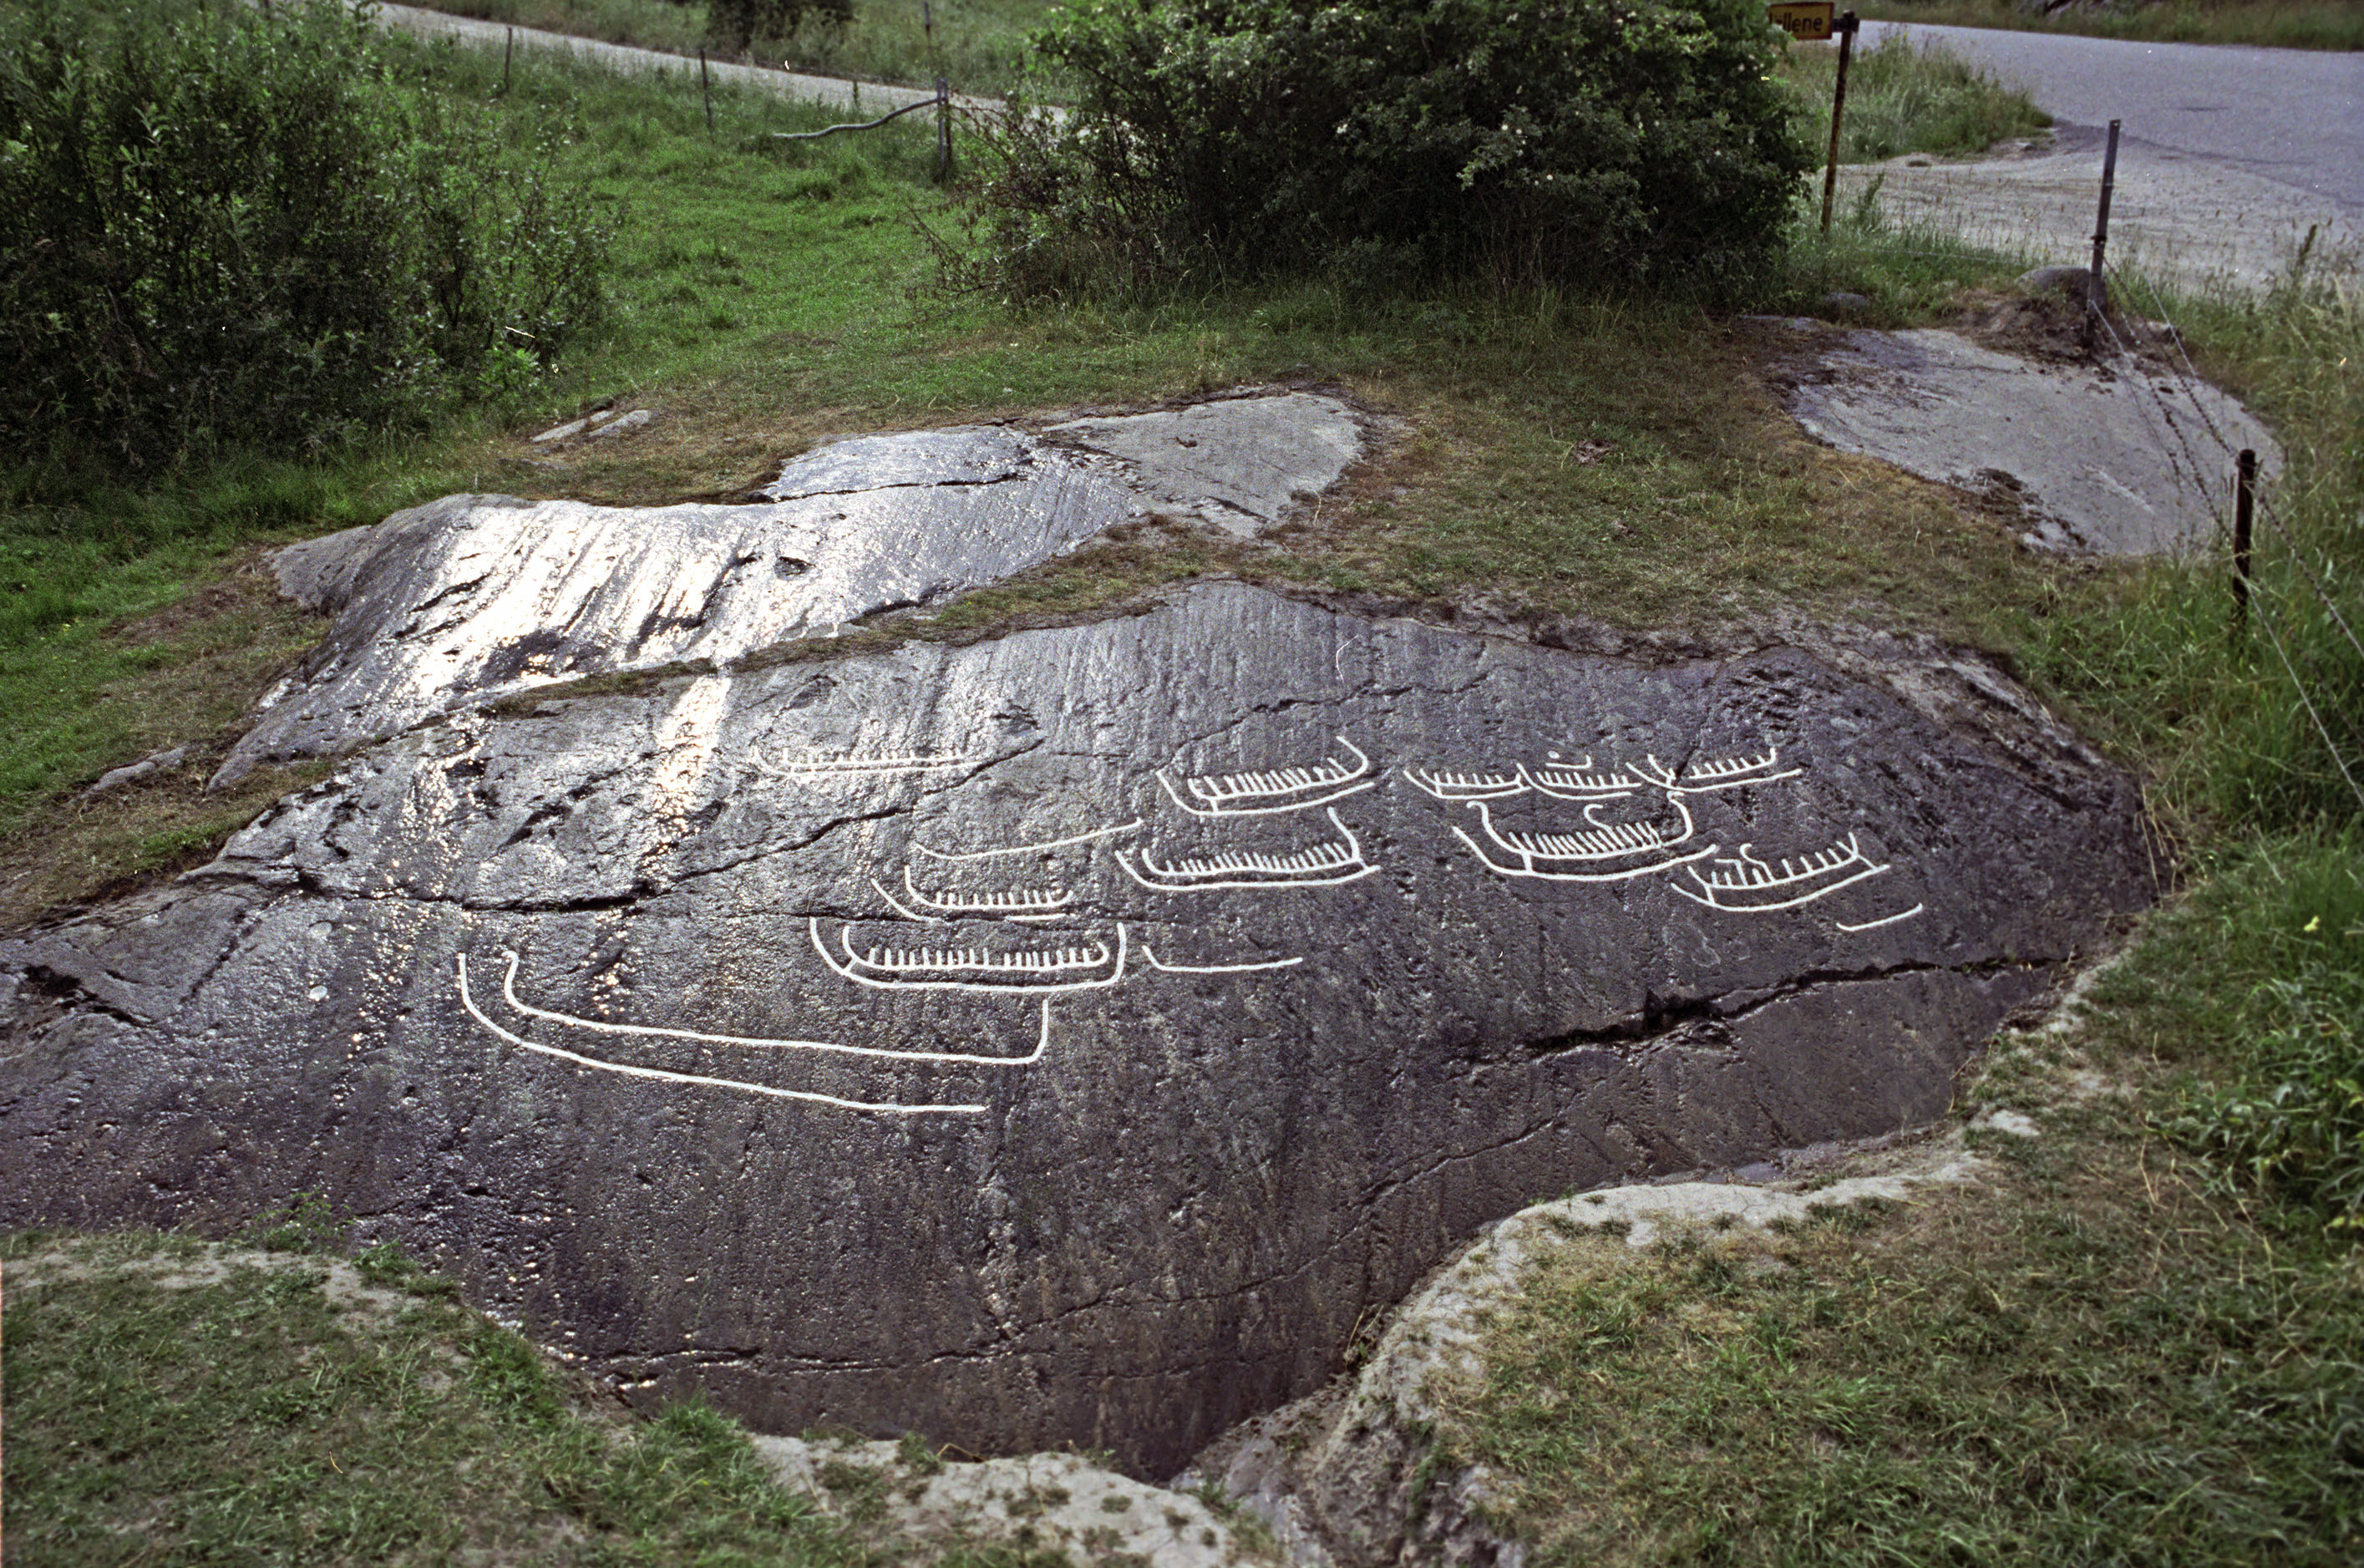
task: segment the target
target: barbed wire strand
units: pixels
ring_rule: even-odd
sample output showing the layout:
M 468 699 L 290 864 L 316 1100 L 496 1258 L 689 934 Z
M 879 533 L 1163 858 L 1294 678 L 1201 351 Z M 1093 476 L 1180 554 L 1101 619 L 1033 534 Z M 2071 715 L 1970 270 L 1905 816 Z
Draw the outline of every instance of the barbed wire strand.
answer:
M 2293 684 L 2293 687 L 2341 776 L 2357 800 L 2360 810 L 2364 808 L 2364 785 L 2359 785 L 2321 716 L 2268 616 L 2261 613 L 2255 617 L 2260 628 L 2266 631 L 2269 642 Z M 2262 610 L 2264 601 L 2260 599 L 2256 606 Z
M 2142 281 L 2150 293 L 2160 320 L 2168 327 L 2170 339 L 2188 375 L 2181 371 L 2176 372 L 2209 431 L 2228 456 L 2238 450 L 2219 428 L 2192 388 L 2201 380 L 2184 345 L 2181 329 L 2169 315 L 2163 295 L 2155 283 L 2146 277 Z M 2107 262 L 2105 271 L 2122 284 L 2126 284 L 2128 275 L 2116 262 Z
M 2280 637 L 2274 628 L 2272 616 L 2268 613 L 2265 584 L 2253 583 L 2252 587 L 2260 590 L 2252 599 L 2254 617 L 2260 629 L 2264 630 L 2276 656 L 2292 681 L 2292 687 L 2339 774 L 2356 798 L 2360 808 L 2364 808 L 2364 785 L 2360 785 L 2332 734 Z M 2089 304 L 2088 311 L 2101 323 L 2123 354 L 2129 352 L 2104 313 L 2091 310 Z M 2163 456 L 2167 457 L 2171 471 L 2179 469 L 2174 453 L 2161 438 L 2158 444 Z M 2222 515 L 2214 510 L 2212 498 L 2212 516 L 2216 518 L 2220 539 L 2225 531 Z M 2187 456 L 2191 456 L 2189 441 L 2183 442 Z M 2171 418 L 2166 419 L 2169 428 L 2175 428 Z M 2162 414 L 2166 406 L 2160 402 Z
M 2157 389 L 2136 368 L 2131 373 L 2149 397 L 2149 403 L 2139 403 L 2171 473 L 2180 481 L 2184 478 L 2183 466 L 2157 427 L 2162 424 L 2173 434 L 2190 465 L 2189 482 L 2203 499 L 2220 542 L 2229 540 L 2229 528 L 2213 486 L 2205 482 L 2203 466 Z M 2089 302 L 2087 312 L 2107 333 L 2122 356 L 2132 364 L 2135 358 L 2103 312 L 2093 310 Z M 2154 404 L 2159 414 L 2156 422 L 2148 417 Z
M 2252 491 L 2258 505 L 2281 537 L 2317 599 L 2359 657 L 2364 657 L 2364 643 L 2346 619 L 2331 592 L 2316 573 L 2296 535 L 2263 489 Z M 2196 390 L 2200 379 L 2183 343 L 2181 329 L 2168 313 L 2164 297 L 2156 284 L 2145 277 L 2142 281 L 2149 290 L 2160 321 L 2164 323 L 2189 375 L 2176 372 L 2183 391 L 2211 434 L 2228 456 L 2236 456 L 2236 450 L 2217 426 Z M 2107 270 L 2123 285 L 2128 284 L 2128 274 L 2113 263 Z

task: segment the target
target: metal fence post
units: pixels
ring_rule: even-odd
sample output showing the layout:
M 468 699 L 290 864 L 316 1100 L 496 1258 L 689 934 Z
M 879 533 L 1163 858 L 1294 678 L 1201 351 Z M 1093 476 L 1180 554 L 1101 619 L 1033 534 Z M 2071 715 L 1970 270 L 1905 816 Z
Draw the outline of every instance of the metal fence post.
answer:
M 711 98 L 710 77 L 706 52 L 702 47 L 698 52 L 702 93 L 704 100 L 705 113 L 710 140 L 715 133 L 714 117 Z
M 1821 232 L 1826 236 L 1830 229 L 1835 194 L 1835 183 L 1846 86 L 1853 44 L 1859 24 L 1856 12 L 1848 11 L 1839 17 L 1835 25 L 1839 37 L 1839 52 L 1821 220 Z

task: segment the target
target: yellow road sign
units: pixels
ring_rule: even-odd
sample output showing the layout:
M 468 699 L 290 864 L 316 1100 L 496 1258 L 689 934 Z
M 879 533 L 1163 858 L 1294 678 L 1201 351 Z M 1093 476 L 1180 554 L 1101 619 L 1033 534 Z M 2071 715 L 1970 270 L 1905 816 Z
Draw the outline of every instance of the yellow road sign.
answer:
M 1834 36 L 1836 6 L 1833 0 L 1783 0 L 1767 6 L 1768 21 L 1790 33 L 1793 39 L 1803 41 L 1825 41 Z

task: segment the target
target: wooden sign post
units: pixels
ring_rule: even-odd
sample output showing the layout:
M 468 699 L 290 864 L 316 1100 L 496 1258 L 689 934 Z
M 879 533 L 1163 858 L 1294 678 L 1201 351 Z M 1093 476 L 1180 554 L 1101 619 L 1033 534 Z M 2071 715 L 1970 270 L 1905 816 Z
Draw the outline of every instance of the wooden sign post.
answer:
M 1835 191 L 1835 181 L 1845 95 L 1853 42 L 1859 26 L 1857 15 L 1851 11 L 1839 15 L 1834 27 L 1840 41 L 1821 219 L 1821 231 L 1827 236 L 1831 225 Z

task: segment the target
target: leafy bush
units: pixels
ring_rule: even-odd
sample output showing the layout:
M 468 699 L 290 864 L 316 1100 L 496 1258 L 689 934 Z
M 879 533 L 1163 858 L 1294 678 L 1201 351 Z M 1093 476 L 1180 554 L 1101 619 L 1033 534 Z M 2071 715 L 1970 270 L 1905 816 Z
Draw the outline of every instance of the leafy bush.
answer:
M 561 188 L 490 132 L 394 80 L 361 13 L 327 1 L 278 6 L 151 5 L 99 18 L 43 0 L 0 27 L 0 353 L 13 368 L 0 386 L 0 432 L 13 441 L 110 450 L 135 468 L 219 445 L 314 447 L 372 427 L 417 419 L 440 401 L 499 391 L 548 361 L 597 315 L 607 235 L 582 190 Z
M 1084 0 L 1037 37 L 1038 56 L 1072 86 L 1076 103 L 1064 123 L 1039 112 L 1004 125 L 998 170 L 982 190 L 994 273 L 1014 294 L 1060 294 L 1117 283 L 1336 270 L 1370 283 L 1466 275 L 1564 284 L 1602 279 L 1739 281 L 1775 253 L 1811 154 L 1794 132 L 1789 98 L 1768 73 L 1775 48 L 1757 0 Z

